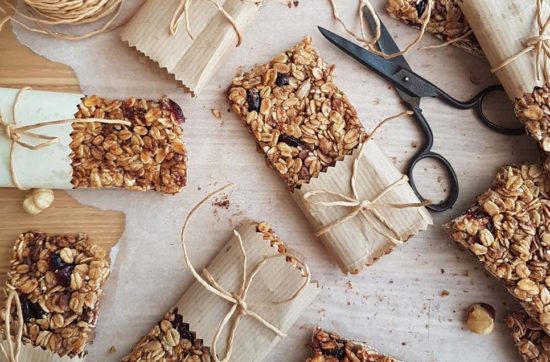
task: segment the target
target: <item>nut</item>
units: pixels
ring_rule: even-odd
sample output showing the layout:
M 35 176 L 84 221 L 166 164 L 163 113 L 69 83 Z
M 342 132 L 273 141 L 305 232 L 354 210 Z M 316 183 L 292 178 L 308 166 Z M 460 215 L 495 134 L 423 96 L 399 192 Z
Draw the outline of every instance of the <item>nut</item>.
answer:
M 35 189 L 27 195 L 23 203 L 23 207 L 26 212 L 32 215 L 36 215 L 40 213 L 46 209 L 50 207 L 54 200 L 54 194 L 52 190 L 48 189 Z
M 467 323 L 468 329 L 474 333 L 481 335 L 485 335 L 490 334 L 493 330 L 494 326 L 495 312 L 494 308 L 490 305 L 485 303 L 477 303 L 470 306 L 468 313 L 468 318 Z

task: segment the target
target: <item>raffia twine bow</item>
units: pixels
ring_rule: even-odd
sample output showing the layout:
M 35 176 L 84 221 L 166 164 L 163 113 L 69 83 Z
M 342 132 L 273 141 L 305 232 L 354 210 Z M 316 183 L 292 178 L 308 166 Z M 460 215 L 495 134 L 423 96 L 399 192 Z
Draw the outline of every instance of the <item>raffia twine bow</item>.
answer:
M 189 9 L 193 0 L 180 0 L 180 1 L 173 14 L 169 27 L 171 35 L 176 35 L 177 32 L 181 23 L 185 21 L 186 32 L 191 39 L 194 39 L 190 26 L 189 15 Z M 243 36 L 235 20 L 224 8 L 217 0 L 205 0 L 216 6 L 218 10 L 230 24 L 234 30 L 237 36 L 237 47 L 241 45 Z M 259 6 L 264 0 L 242 0 L 245 2 L 251 3 Z
M 65 40 L 80 40 L 89 38 L 102 33 L 110 31 L 126 23 L 129 18 L 116 25 L 113 24 L 120 14 L 124 0 L 88 0 L 84 1 L 68 0 L 22 0 L 28 10 L 29 15 L 21 11 L 7 0 L 1 0 L 0 9 L 0 14 L 4 14 L 4 18 L 0 20 L 0 30 L 7 21 L 11 21 L 18 24 L 27 30 L 33 32 L 48 35 L 55 38 Z M 82 25 L 102 20 L 110 16 L 103 25 L 96 29 L 82 34 L 76 35 L 55 31 L 47 27 L 59 25 Z M 29 25 L 25 22 L 29 22 L 35 26 Z
M 11 290 L 8 296 L 6 303 L 4 319 L 5 323 L 5 329 L 6 339 L 8 346 L 7 351 L 0 342 L 0 350 L 6 359 L 7 362 L 18 362 L 20 350 L 22 343 L 23 328 L 24 322 L 21 304 L 17 293 L 15 290 Z M 15 339 L 12 343 L 11 332 L 11 311 L 14 300 L 15 302 L 18 325 L 17 323 L 17 332 L 15 336 Z
M 326 225 L 316 232 L 317 237 L 321 236 L 337 226 L 345 223 L 359 215 L 363 216 L 365 220 L 376 232 L 397 244 L 403 243 L 396 228 L 390 223 L 379 213 L 378 209 L 385 208 L 401 209 L 410 208 L 419 208 L 431 204 L 431 200 L 427 200 L 417 203 L 405 203 L 401 204 L 380 202 L 382 198 L 397 187 L 407 183 L 408 177 L 404 175 L 398 180 L 388 186 L 372 200 L 362 200 L 358 195 L 356 183 L 358 165 L 360 160 L 363 155 L 365 146 L 379 129 L 387 122 L 405 115 L 411 115 L 412 111 L 406 111 L 387 118 L 380 122 L 370 134 L 365 142 L 361 145 L 358 155 L 353 163 L 350 181 L 351 195 L 346 195 L 340 192 L 322 189 L 306 192 L 303 197 L 306 202 L 315 207 L 325 208 L 328 207 L 342 207 L 350 209 L 349 213 Z M 369 211 L 388 230 L 391 234 L 379 228 L 369 217 Z M 337 199 L 333 201 L 314 201 L 313 198 L 327 196 Z
M 19 103 L 21 94 L 26 90 L 31 88 L 26 86 L 18 91 L 12 110 L 12 124 L 4 123 L 1 113 L 0 116 L 0 136 L 3 135 L 11 141 L 10 145 L 9 162 L 10 176 L 14 185 L 21 190 L 29 190 L 19 183 L 15 167 L 15 146 L 18 145 L 33 151 L 38 150 L 53 145 L 59 141 L 58 137 L 44 135 L 31 132 L 32 130 L 54 125 L 73 123 L 91 123 L 116 124 L 130 126 L 131 122 L 124 120 L 114 120 L 94 118 L 78 119 L 69 119 L 50 121 L 21 126 L 17 126 L 17 121 L 16 112 L 18 103 Z M 22 140 L 23 136 L 40 140 L 43 140 L 35 144 L 31 144 L 27 143 Z
M 307 264 L 294 255 L 287 253 L 279 253 L 265 257 L 253 267 L 252 271 L 248 275 L 248 264 L 246 251 L 240 235 L 235 229 L 234 233 L 237 238 L 242 258 L 242 278 L 239 290 L 235 292 L 228 291 L 216 281 L 206 268 L 202 269 L 204 279 L 195 269 L 190 260 L 186 244 L 186 233 L 188 225 L 194 213 L 209 200 L 216 195 L 234 186 L 234 184 L 229 184 L 208 195 L 193 208 L 188 215 L 181 230 L 181 241 L 185 263 L 195 279 L 206 289 L 210 292 L 232 304 L 231 308 L 220 323 L 211 343 L 213 360 L 217 362 L 226 362 L 230 360 L 232 354 L 235 335 L 242 317 L 247 316 L 253 318 L 275 334 L 281 337 L 287 336 L 282 331 L 253 310 L 250 306 L 275 306 L 289 303 L 297 298 L 310 282 L 310 273 Z M 291 258 L 300 268 L 304 276 L 304 283 L 290 297 L 279 301 L 260 303 L 251 302 L 247 301 L 247 294 L 255 277 L 268 262 L 277 258 Z M 221 361 L 217 355 L 217 342 L 223 330 L 234 316 L 234 319 L 230 327 L 225 355 Z
M 535 51 L 535 72 L 537 81 L 541 79 L 541 75 L 545 82 L 549 82 L 550 80 L 549 60 L 550 54 L 550 34 L 546 33 L 550 22 L 550 16 L 546 16 L 546 20 L 543 20 L 542 7 L 542 0 L 537 0 L 536 18 L 539 34 L 528 39 L 525 43 L 524 49 L 513 55 L 495 67 L 491 68 L 491 72 L 495 73 L 510 64 L 514 62 L 525 54 Z

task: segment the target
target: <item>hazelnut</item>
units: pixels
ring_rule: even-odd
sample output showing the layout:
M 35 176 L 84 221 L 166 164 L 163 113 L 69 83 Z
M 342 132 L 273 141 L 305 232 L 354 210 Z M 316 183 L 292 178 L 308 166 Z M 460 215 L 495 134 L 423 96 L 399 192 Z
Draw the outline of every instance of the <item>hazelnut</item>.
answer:
M 37 215 L 46 209 L 50 207 L 54 200 L 54 194 L 52 190 L 48 189 L 35 189 L 27 195 L 23 203 L 23 207 L 26 212 L 33 215 Z
M 470 331 L 477 334 L 481 335 L 485 335 L 489 334 L 493 331 L 494 325 L 495 313 L 495 309 L 491 305 L 484 303 L 477 303 L 470 306 L 468 312 L 468 316 L 467 325 Z

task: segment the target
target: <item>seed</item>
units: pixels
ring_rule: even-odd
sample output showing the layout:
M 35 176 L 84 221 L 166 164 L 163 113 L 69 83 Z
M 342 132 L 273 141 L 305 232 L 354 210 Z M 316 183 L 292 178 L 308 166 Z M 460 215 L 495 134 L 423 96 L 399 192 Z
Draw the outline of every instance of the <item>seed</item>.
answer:
M 490 334 L 493 330 L 494 326 L 495 312 L 494 308 L 490 305 L 485 303 L 477 303 L 470 306 L 468 313 L 468 317 L 467 322 L 468 329 L 474 333 L 481 335 L 485 335 Z

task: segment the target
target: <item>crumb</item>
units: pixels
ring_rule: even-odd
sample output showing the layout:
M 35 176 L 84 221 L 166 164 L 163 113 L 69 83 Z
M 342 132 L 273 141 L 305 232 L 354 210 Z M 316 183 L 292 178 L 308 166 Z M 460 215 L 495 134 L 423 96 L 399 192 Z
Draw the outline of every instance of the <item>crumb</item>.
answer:
M 440 270 L 441 274 L 444 274 L 445 272 L 445 271 L 442 267 Z
M 406 346 L 408 344 L 406 342 L 402 342 L 401 344 L 402 346 Z
M 451 293 L 447 290 L 443 290 L 440 293 L 440 295 L 441 297 L 445 297 L 449 295 Z
M 215 199 L 212 203 L 212 205 L 219 208 L 228 209 L 230 205 L 230 202 L 227 196 L 224 196 L 220 199 Z
M 348 280 L 345 284 L 346 284 L 346 288 L 349 290 L 353 289 L 353 285 L 352 285 L 351 281 Z
M 349 301 L 346 302 L 349 307 L 351 305 L 351 301 L 347 300 Z
M 417 148 L 418 147 L 418 143 L 416 141 L 412 141 L 414 142 L 411 142 L 411 147 L 413 148 Z
M 108 352 L 112 354 L 116 353 L 117 351 L 116 347 L 113 345 L 109 348 Z
M 222 117 L 223 116 L 221 111 L 217 109 L 211 109 L 212 114 L 218 119 L 221 119 Z

